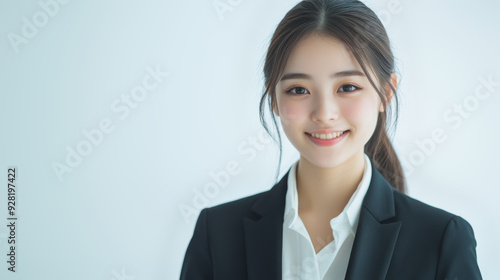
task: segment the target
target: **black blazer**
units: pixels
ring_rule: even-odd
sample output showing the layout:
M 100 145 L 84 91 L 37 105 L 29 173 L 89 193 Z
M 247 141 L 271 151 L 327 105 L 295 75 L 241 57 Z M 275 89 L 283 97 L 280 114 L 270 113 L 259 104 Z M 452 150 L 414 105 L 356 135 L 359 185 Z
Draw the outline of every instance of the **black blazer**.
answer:
M 407 279 L 474 280 L 482 278 L 477 262 L 475 237 L 471 225 L 461 217 L 414 199 L 393 188 L 372 163 L 372 175 L 369 188 L 363 201 L 358 224 L 345 278 L 350 280 Z M 282 227 L 289 169 L 282 179 L 269 190 L 219 205 L 202 209 L 197 220 L 193 234 L 186 251 L 180 275 L 181 280 L 213 279 L 218 280 L 273 280 L 282 279 Z

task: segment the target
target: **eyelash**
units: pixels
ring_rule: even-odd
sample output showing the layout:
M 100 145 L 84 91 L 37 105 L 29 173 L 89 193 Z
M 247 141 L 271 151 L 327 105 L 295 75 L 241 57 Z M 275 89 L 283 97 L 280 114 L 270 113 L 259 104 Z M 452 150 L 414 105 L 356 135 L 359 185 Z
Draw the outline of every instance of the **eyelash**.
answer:
M 361 90 L 362 88 L 356 85 L 348 83 L 349 84 L 344 84 L 339 87 L 339 89 L 345 86 L 351 86 L 355 88 L 354 90 L 350 91 L 341 91 L 345 93 L 350 93 L 354 92 L 358 90 Z M 300 94 L 292 93 L 292 91 L 293 89 L 302 88 L 306 89 L 305 88 L 300 86 L 295 86 L 285 91 L 287 94 L 296 95 L 303 95 L 305 94 Z M 306 90 L 308 91 L 307 88 Z

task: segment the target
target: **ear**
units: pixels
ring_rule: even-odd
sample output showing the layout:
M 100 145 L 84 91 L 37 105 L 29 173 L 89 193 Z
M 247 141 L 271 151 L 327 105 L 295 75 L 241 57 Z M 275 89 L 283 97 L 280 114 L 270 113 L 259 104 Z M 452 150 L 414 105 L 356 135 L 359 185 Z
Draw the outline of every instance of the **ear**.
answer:
M 389 98 L 385 100 L 388 107 L 393 98 L 395 93 L 394 92 L 389 85 L 387 86 L 386 87 L 386 94 L 387 92 L 389 94 Z M 397 89 L 398 82 L 397 79 L 397 75 L 394 73 L 391 74 L 391 79 L 390 81 L 394 89 Z M 382 102 L 380 104 L 379 110 L 380 112 L 384 112 L 384 110 Z

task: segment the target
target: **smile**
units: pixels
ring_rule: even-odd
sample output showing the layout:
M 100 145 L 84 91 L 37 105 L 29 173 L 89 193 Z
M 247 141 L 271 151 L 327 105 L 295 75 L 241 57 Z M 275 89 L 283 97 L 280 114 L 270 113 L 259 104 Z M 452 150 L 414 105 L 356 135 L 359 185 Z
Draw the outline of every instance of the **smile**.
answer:
M 343 132 L 330 133 L 326 134 L 312 134 L 306 133 L 308 134 L 315 138 L 322 139 L 333 139 L 339 137 L 349 131 L 347 130 Z
M 350 130 L 347 130 L 343 132 L 330 133 L 326 134 L 311 134 L 306 132 L 306 134 L 310 140 L 314 143 L 319 146 L 330 146 L 334 145 L 338 143 L 342 140 L 349 134 Z

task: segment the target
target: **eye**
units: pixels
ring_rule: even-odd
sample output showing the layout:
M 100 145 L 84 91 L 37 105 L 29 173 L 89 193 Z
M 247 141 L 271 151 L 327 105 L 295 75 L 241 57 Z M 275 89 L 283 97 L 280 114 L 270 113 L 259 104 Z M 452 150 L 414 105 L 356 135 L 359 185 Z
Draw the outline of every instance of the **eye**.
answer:
M 308 93 L 308 90 L 302 87 L 294 87 L 286 91 L 286 93 L 291 93 L 295 95 L 303 95 L 304 91 L 307 91 Z M 295 93 L 292 91 L 296 89 L 299 89 L 297 93 L 296 91 Z
M 346 85 L 342 85 L 339 89 L 340 92 L 351 92 L 361 89 L 361 88 L 352 84 L 344 84 Z

